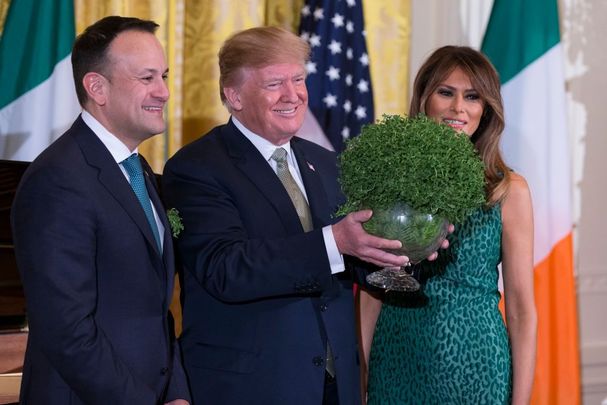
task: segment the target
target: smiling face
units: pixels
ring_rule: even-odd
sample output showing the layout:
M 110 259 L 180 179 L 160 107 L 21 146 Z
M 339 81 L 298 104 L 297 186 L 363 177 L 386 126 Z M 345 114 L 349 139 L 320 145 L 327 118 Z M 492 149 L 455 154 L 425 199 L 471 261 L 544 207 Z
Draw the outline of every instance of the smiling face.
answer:
M 105 75 L 98 74 L 90 79 L 93 84 L 96 79 L 101 87 L 94 94 L 93 115 L 113 134 L 132 150 L 144 140 L 156 134 L 162 133 L 167 127 L 163 115 L 163 110 L 169 96 L 166 82 L 168 71 L 163 49 L 153 33 L 138 31 L 125 31 L 117 36 L 108 49 L 108 68 Z
M 428 98 L 425 109 L 426 115 L 459 131 L 466 133 L 468 136 L 472 136 L 479 126 L 484 108 L 484 103 L 479 94 L 473 87 L 469 78 L 460 68 L 455 68 L 438 86 L 432 94 Z
M 289 141 L 302 126 L 308 100 L 308 95 L 305 80 L 305 69 L 302 63 L 278 63 L 259 68 L 243 68 L 242 77 L 238 86 L 224 88 L 224 93 L 231 109 L 232 113 L 245 127 L 276 145 L 282 145 Z

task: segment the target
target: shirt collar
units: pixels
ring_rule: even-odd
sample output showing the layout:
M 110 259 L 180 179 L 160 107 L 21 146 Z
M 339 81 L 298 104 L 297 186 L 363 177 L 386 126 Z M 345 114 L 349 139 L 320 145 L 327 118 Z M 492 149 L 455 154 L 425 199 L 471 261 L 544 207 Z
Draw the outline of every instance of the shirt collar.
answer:
M 237 119 L 233 115 L 231 119 L 234 124 L 243 134 L 255 147 L 262 155 L 266 161 L 270 161 L 272 155 L 276 149 L 280 147 L 284 148 L 287 152 L 287 158 L 292 165 L 294 161 L 291 152 L 291 147 L 290 142 L 278 146 L 273 144 L 269 141 L 261 136 L 251 131 L 247 128 Z
M 121 141 L 104 127 L 95 117 L 85 110 L 82 111 L 82 119 L 86 124 L 95 134 L 108 150 L 116 162 L 119 164 L 134 153 L 138 153 L 138 148 L 132 151 Z

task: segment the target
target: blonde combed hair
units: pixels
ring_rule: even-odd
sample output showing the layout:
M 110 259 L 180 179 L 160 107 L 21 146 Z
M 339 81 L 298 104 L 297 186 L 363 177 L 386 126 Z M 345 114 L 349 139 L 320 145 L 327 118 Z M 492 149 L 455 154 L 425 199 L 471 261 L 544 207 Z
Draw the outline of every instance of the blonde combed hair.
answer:
M 310 56 L 310 46 L 306 41 L 288 30 L 278 27 L 256 27 L 235 33 L 225 41 L 218 54 L 220 74 L 219 83 L 220 96 L 223 103 L 226 104 L 226 99 L 224 93 L 224 87 L 238 86 L 243 78 L 243 68 L 258 68 L 274 64 L 291 62 L 305 65 Z

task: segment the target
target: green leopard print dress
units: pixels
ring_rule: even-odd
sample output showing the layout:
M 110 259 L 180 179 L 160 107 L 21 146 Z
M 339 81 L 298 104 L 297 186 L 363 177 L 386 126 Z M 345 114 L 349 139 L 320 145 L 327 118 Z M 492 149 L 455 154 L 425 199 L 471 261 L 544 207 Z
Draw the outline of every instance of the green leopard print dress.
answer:
M 511 355 L 506 329 L 498 305 L 499 298 L 497 265 L 500 261 L 501 231 L 501 207 L 497 205 L 487 210 L 478 209 L 450 236 L 451 247 L 434 262 L 424 262 L 418 266 L 424 286 L 422 292 L 414 294 L 387 292 L 376 327 L 370 357 L 368 396 L 368 405 L 411 404 L 504 404 L 510 402 L 511 386 Z

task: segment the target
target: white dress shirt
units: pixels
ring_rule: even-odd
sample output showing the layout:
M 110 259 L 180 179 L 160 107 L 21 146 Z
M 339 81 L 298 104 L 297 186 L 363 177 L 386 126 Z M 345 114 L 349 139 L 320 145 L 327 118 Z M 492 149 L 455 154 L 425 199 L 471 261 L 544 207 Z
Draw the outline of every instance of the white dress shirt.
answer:
M 138 153 L 138 148 L 132 151 L 121 141 L 104 127 L 98 120 L 85 110 L 82 110 L 82 119 L 86 124 L 96 135 L 108 150 L 120 168 L 126 179 L 130 182 L 130 178 L 124 167 L 120 163 L 129 157 L 133 153 Z M 160 237 L 161 248 L 164 243 L 163 237 L 164 233 L 164 227 L 160 219 L 153 203 L 150 201 L 150 202 Z
M 301 190 L 307 201 L 308 199 L 301 175 L 297 160 L 292 152 L 290 142 L 283 145 L 276 146 L 266 139 L 248 129 L 232 115 L 231 119 L 235 125 L 254 146 L 273 169 L 275 173 L 277 169 L 277 164 L 271 157 L 275 150 L 280 147 L 284 148 L 287 152 L 287 160 L 290 173 Z M 332 274 L 343 272 L 345 269 L 343 257 L 338 250 L 332 230 L 332 227 L 329 225 L 322 228 L 323 236 Z

